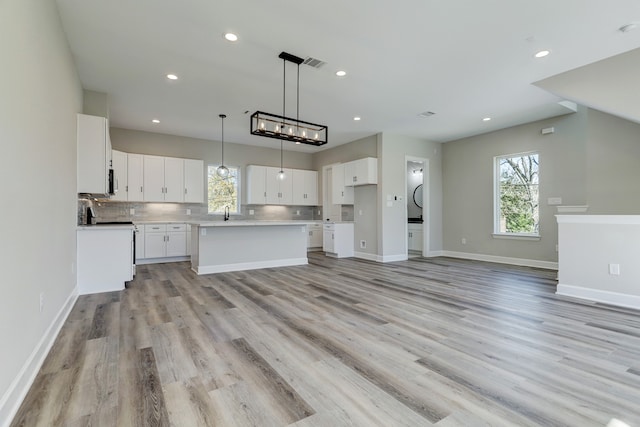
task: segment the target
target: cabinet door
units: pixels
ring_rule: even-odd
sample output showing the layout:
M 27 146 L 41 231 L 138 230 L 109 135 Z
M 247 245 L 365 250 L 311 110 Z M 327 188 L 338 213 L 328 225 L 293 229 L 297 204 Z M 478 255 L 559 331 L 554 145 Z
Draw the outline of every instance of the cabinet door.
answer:
M 279 194 L 279 199 L 278 204 L 283 205 L 292 205 L 293 203 L 292 191 L 293 187 L 292 181 L 293 169 L 284 169 L 285 175 L 285 180 L 276 179 L 278 184 Z
M 280 204 L 280 186 L 278 178 L 279 168 L 270 167 L 266 167 L 265 180 L 265 186 L 266 194 L 265 203 L 275 205 Z
M 352 186 L 356 184 L 357 178 L 357 161 L 352 161 L 344 164 L 344 178 L 343 182 L 345 186 Z
M 164 202 L 184 202 L 184 159 L 178 158 L 166 157 L 164 160 Z
M 144 243 L 145 247 L 144 254 L 146 258 L 160 258 L 166 256 L 166 233 L 162 232 L 163 233 L 145 233 Z
M 191 225 L 187 224 L 186 227 L 186 255 L 189 256 L 191 255 L 191 242 L 192 238 L 191 233 Z
M 318 204 L 318 171 L 305 171 L 305 205 L 314 206 Z
M 203 203 L 204 199 L 204 162 L 200 160 L 184 159 L 184 202 L 191 203 Z
M 332 166 L 331 185 L 332 204 L 353 204 L 353 187 L 345 187 L 344 184 L 344 173 L 345 168 L 344 164 L 340 164 Z
M 312 206 L 317 205 L 317 171 L 301 170 L 293 170 L 292 175 L 292 204 L 295 205 Z
M 127 174 L 127 154 L 123 152 L 112 150 L 112 167 L 114 171 L 114 193 L 110 199 L 114 201 L 128 201 L 128 191 L 127 187 L 128 183 Z
M 144 201 L 143 184 L 144 180 L 143 171 L 143 155 L 137 154 L 127 154 L 127 189 L 128 201 Z
M 186 231 L 179 231 L 177 232 L 167 232 L 166 252 L 166 256 L 169 257 L 184 256 L 187 254 L 186 243 Z
M 161 202 L 165 200 L 164 195 L 164 157 L 145 155 L 143 157 L 143 193 L 144 201 L 153 202 Z
M 145 234 L 143 229 L 138 228 L 135 232 L 135 258 L 136 260 L 145 258 Z
M 247 204 L 266 204 L 266 167 L 262 166 L 249 165 L 246 169 L 247 169 L 246 191 L 247 195 Z
M 292 172 L 292 204 L 297 206 L 306 204 L 305 193 L 305 172 L 307 171 L 295 169 Z
M 111 148 L 108 142 L 108 126 L 106 118 L 102 117 L 79 114 L 77 116 L 77 193 L 85 193 L 106 194 L 108 190 L 108 170 L 110 166 L 111 154 Z
M 334 252 L 334 232 L 331 230 L 326 230 L 326 228 L 323 232 L 323 250 L 326 252 Z

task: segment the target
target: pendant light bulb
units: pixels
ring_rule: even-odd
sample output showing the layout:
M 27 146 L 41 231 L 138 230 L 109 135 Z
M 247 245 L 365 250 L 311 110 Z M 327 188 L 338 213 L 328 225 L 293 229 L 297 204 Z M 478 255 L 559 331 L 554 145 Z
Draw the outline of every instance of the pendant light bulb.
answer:
M 277 179 L 281 181 L 284 181 L 286 179 L 286 175 L 284 171 L 282 170 L 281 169 L 277 176 Z
M 221 164 L 216 170 L 216 174 L 221 178 L 227 178 L 229 175 L 229 169 L 225 166 L 224 165 L 224 120 L 227 116 L 224 114 L 220 114 L 219 117 L 221 118 L 222 124 L 222 129 L 221 134 L 222 136 L 221 141 L 222 153 L 221 160 Z

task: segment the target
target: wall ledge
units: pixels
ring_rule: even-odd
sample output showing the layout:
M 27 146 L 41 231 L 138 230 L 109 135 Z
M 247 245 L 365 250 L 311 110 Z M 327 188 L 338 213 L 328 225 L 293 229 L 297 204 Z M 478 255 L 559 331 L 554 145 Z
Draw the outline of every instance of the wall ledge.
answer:
M 556 215 L 557 223 L 560 224 L 564 223 L 583 224 L 589 224 L 632 225 L 640 225 L 640 215 Z
M 565 284 L 558 284 L 556 294 L 558 295 L 572 297 L 596 302 L 609 304 L 621 307 L 636 309 L 640 310 L 640 296 L 600 290 Z

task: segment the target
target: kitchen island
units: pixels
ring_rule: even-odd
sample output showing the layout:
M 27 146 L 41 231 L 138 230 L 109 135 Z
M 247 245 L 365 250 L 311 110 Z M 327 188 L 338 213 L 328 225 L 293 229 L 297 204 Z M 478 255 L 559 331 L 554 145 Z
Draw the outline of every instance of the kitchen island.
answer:
M 199 275 L 224 272 L 307 264 L 307 231 L 306 227 L 309 222 L 301 221 L 253 221 L 238 220 L 234 221 L 191 222 L 191 269 Z

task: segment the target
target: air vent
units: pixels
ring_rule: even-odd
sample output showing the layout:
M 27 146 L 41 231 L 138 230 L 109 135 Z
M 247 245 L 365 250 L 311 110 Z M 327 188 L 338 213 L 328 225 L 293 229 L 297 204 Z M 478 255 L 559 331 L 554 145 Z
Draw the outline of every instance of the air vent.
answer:
M 318 69 L 325 65 L 327 63 L 316 58 L 308 57 L 304 60 L 303 64 L 307 65 L 314 68 Z
M 419 114 L 418 113 L 418 117 L 423 118 L 427 118 L 436 114 L 436 113 L 429 111 L 425 111 L 427 112 L 423 112 Z

